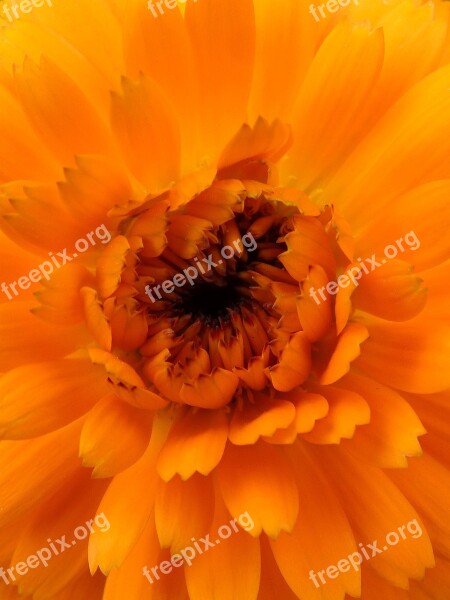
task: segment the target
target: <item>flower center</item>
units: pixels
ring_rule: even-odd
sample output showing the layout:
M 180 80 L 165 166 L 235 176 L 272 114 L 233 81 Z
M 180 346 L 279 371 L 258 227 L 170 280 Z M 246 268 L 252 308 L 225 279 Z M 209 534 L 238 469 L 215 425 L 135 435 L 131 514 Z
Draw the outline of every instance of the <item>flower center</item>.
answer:
M 302 294 L 301 281 L 309 277 L 311 253 L 317 249 L 325 270 L 331 273 L 335 267 L 325 226 L 331 214 L 324 214 L 301 193 L 290 189 L 276 188 L 253 181 L 243 185 L 235 180 L 218 181 L 195 198 L 172 211 L 165 197 L 151 200 L 137 210 L 129 212 L 119 228 L 122 233 L 112 244 L 97 274 L 100 296 L 105 317 L 111 324 L 112 342 L 111 351 L 122 362 L 116 363 L 106 356 L 97 356 L 97 360 L 108 361 L 109 374 L 115 364 L 113 381 L 133 394 L 131 382 L 139 379 L 133 376 L 124 377 L 127 363 L 143 382 L 137 386 L 168 401 L 206 407 L 222 406 L 241 396 L 244 386 L 258 392 L 269 386 L 278 390 L 289 389 L 305 381 L 311 366 L 310 347 L 300 321 L 298 300 Z M 99 321 L 96 305 L 92 302 L 91 324 Z M 309 313 L 300 316 L 308 326 L 312 322 Z M 286 373 L 290 376 L 288 387 L 281 381 Z M 97 337 L 106 340 L 105 334 L 99 329 Z
M 200 283 L 187 290 L 185 295 L 181 297 L 179 303 L 175 305 L 173 313 L 179 312 L 180 315 L 190 315 L 193 322 L 199 320 L 207 327 L 222 327 L 229 322 L 234 311 L 239 311 L 241 306 L 247 304 L 252 304 L 242 296 L 236 288 L 237 281 L 232 278 L 223 279 L 223 286 L 221 283 Z

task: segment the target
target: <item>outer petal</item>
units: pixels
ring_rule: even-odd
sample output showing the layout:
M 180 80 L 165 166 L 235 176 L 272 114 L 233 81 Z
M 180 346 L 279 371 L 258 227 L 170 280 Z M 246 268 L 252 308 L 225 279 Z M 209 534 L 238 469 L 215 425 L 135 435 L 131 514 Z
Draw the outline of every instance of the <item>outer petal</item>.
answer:
M 129 467 L 144 453 L 150 439 L 152 414 L 147 411 L 137 409 L 113 395 L 108 395 L 96 404 L 87 416 L 80 437 L 80 456 L 84 466 L 93 467 L 92 477 L 110 477 Z
M 183 575 L 183 570 L 174 568 L 172 573 L 164 575 L 156 569 L 157 577 L 149 571 L 154 565 L 158 567 L 162 560 L 171 559 L 167 550 L 161 551 L 156 533 L 153 513 L 137 542 L 121 566 L 112 570 L 107 579 L 103 600 L 121 600 L 128 598 L 135 600 L 189 600 Z M 146 578 L 142 572 L 145 565 L 150 573 L 151 581 Z
M 427 432 L 416 413 L 404 398 L 392 390 L 371 379 L 350 373 L 338 385 L 359 394 L 365 399 L 370 408 L 370 423 L 366 426 L 357 428 L 351 441 L 342 445 L 350 452 L 360 459 L 384 468 L 396 468 L 409 466 L 406 457 L 422 455 L 422 452 L 418 437 Z
M 155 512 L 156 526 L 160 543 L 162 548 L 169 548 L 172 554 L 176 553 L 190 545 L 192 537 L 197 539 L 210 529 L 214 512 L 214 493 L 211 477 L 205 477 L 196 473 L 185 482 L 178 477 L 173 478 L 169 483 L 159 482 L 156 497 Z
M 0 101 L 2 108 L 0 119 L 0 181 L 5 182 L 22 179 L 47 181 L 51 181 L 61 173 L 59 166 L 49 151 L 39 143 L 39 138 L 33 130 L 17 100 L 4 86 L 0 84 Z M 10 127 L 13 121 L 15 127 Z
M 58 361 L 43 363 L 37 363 L 16 368 L 4 375 L 0 380 L 0 434 L 3 439 L 18 439 L 29 438 L 51 432 L 75 420 L 87 412 L 104 394 L 107 390 L 101 370 L 85 359 L 66 359 Z
M 168 481 L 178 473 L 184 481 L 197 472 L 207 476 L 214 469 L 221 459 L 225 447 L 228 431 L 228 421 L 225 413 L 218 410 L 213 411 L 203 410 L 194 411 L 190 409 L 175 422 L 158 459 L 158 471 L 163 480 Z
M 211 537 L 215 546 L 194 559 L 193 563 L 185 572 L 189 595 L 191 600 L 202 600 L 209 598 L 216 600 L 256 600 L 258 592 L 260 573 L 260 555 L 259 540 L 251 537 L 244 531 L 232 532 L 228 539 L 216 539 L 217 533 L 221 526 L 230 521 L 229 516 L 219 496 L 217 499 L 214 520 L 210 530 Z
M 72 165 L 74 154 L 100 154 L 112 151 L 111 140 L 105 124 L 102 119 L 80 89 L 66 73 L 48 59 L 42 58 L 40 68 L 32 63 L 29 59 L 25 61 L 23 73 L 16 71 L 16 82 L 19 96 L 32 123 L 39 134 L 48 146 L 63 164 Z
M 175 117 L 167 99 L 155 83 L 146 77 L 142 75 L 137 83 L 125 78 L 122 82 L 123 92 L 121 96 L 113 92 L 111 117 L 113 128 L 119 141 L 124 159 L 132 172 L 138 180 L 150 192 L 155 193 L 169 186 L 172 181 L 177 179 L 179 175 L 180 145 L 178 127 Z
M 415 274 L 411 265 L 401 260 L 391 260 L 381 268 L 362 277 L 354 294 L 353 299 L 355 308 L 365 311 L 382 318 L 392 321 L 407 321 L 416 316 L 425 306 L 427 299 L 427 290 L 421 285 L 423 280 Z
M 252 118 L 256 118 L 261 115 L 269 119 L 276 118 L 287 118 L 291 113 L 297 91 L 318 45 L 322 32 L 321 24 L 311 27 L 306 5 L 288 0 L 278 0 L 277 11 L 273 11 L 273 5 L 263 0 L 254 0 L 257 32 L 255 64 L 250 105 Z
M 417 393 L 430 393 L 437 392 L 450 387 L 450 330 L 444 326 L 420 321 L 420 316 L 414 322 L 402 323 L 392 323 L 366 315 L 360 319 L 369 328 L 370 338 L 365 342 L 362 354 L 355 362 L 355 366 L 385 384 L 406 391 Z
M 293 125 L 296 142 L 290 154 L 290 159 L 284 169 L 292 169 L 297 174 L 300 187 L 305 188 L 335 169 L 354 145 L 362 130 L 360 118 L 356 117 L 364 107 L 378 77 L 383 60 L 384 44 L 382 32 L 379 28 L 372 32 L 368 26 L 352 26 L 346 23 L 342 23 L 335 27 L 323 43 L 313 60 L 301 88 L 296 105 Z
M 356 148 L 328 186 L 322 199 L 323 202 L 335 202 L 344 210 L 347 218 L 356 231 L 362 228 L 378 214 L 384 214 L 392 200 L 419 184 L 450 176 L 450 167 L 446 159 L 450 152 L 450 97 L 448 90 L 450 75 L 450 65 L 437 70 L 413 87 L 387 112 L 364 140 Z
M 328 385 L 334 383 L 342 377 L 349 371 L 351 363 L 360 355 L 361 351 L 360 346 L 369 336 L 369 332 L 364 326 L 359 323 L 351 323 L 343 330 L 338 339 L 336 347 L 326 367 L 319 380 L 322 385 Z
M 450 475 L 448 469 L 441 464 L 434 458 L 426 454 L 422 457 L 411 459 L 408 470 L 397 470 L 388 472 L 390 477 L 400 489 L 410 500 L 414 507 L 419 511 L 425 522 L 427 531 L 431 537 L 434 547 L 437 552 L 450 559 L 450 525 L 448 517 L 448 500 L 450 492 Z
M 362 463 L 338 449 L 320 448 L 316 455 L 320 455 L 321 465 L 332 479 L 357 537 L 363 544 L 376 539 L 383 550 L 370 560 L 370 566 L 380 575 L 396 586 L 407 589 L 409 578 L 422 579 L 425 569 L 434 566 L 433 550 L 427 533 L 419 516 L 406 498 L 381 470 Z M 390 532 L 397 531 L 398 527 L 405 526 L 415 518 L 420 525 L 424 535 L 414 537 L 408 536 L 396 545 L 384 549 L 384 539 Z
M 34 361 L 37 355 L 43 360 L 49 360 L 62 357 L 76 350 L 79 346 L 88 341 L 87 335 L 83 326 L 69 327 L 64 327 L 44 322 L 36 318 L 31 311 L 37 305 L 33 302 L 18 300 L 9 304 L 1 304 L 0 309 L 0 362 L 3 372 Z
M 369 424 L 370 418 L 370 409 L 364 398 L 360 395 L 352 391 L 329 386 L 318 387 L 316 391 L 328 401 L 329 409 L 326 416 L 316 422 L 312 431 L 303 435 L 304 439 L 317 444 L 339 444 L 342 438 L 351 439 L 355 433 L 357 426 Z
M 398 198 L 389 207 L 378 214 L 366 224 L 358 242 L 358 248 L 359 256 L 367 257 L 375 253 L 383 256 L 384 249 L 388 246 L 393 246 L 397 251 L 397 258 L 408 262 L 415 266 L 415 270 L 419 271 L 430 268 L 448 258 L 450 254 L 450 241 L 447 233 L 450 222 L 450 208 L 448 200 L 450 193 L 450 179 L 443 179 L 419 185 Z M 389 265 L 376 271 L 381 275 Z M 391 265 L 397 261 L 388 261 Z M 395 252 L 390 248 L 390 253 Z
M 90 568 L 93 574 L 99 566 L 103 573 L 108 574 L 113 567 L 117 567 L 121 565 L 143 532 L 153 510 L 157 480 L 155 465 L 157 455 L 166 436 L 168 423 L 155 419 L 151 441 L 146 451 L 139 461 L 113 479 L 101 502 L 97 512 L 106 514 L 111 525 L 108 531 L 91 533 L 88 555 Z M 142 481 L 146 481 L 146 492 L 142 493 Z M 129 515 L 124 519 L 124 514 Z
M 300 512 L 293 531 L 289 534 L 282 533 L 279 538 L 271 543 L 275 559 L 287 583 L 297 596 L 303 600 L 344 600 L 345 593 L 354 596 L 359 596 L 360 588 L 360 580 L 359 573 L 353 571 L 341 574 L 338 578 L 327 582 L 326 586 L 317 588 L 309 576 L 312 568 L 316 571 L 337 563 L 343 557 L 347 556 L 356 550 L 356 545 L 351 527 L 335 493 L 324 475 L 320 466 L 312 460 L 303 444 L 298 444 L 292 451 L 300 494 Z M 329 538 L 330 531 L 334 532 L 332 545 Z
M 267 537 L 263 535 L 260 537 L 261 557 L 261 576 L 260 587 L 258 596 L 258 600 L 297 600 L 298 598 L 288 586 L 286 581 L 276 563 Z
M 124 18 L 125 38 L 124 44 L 128 75 L 133 78 L 137 78 L 141 72 L 152 78 L 164 91 L 175 107 L 183 132 L 182 141 L 185 145 L 182 155 L 184 164 L 183 172 L 187 173 L 197 168 L 201 157 L 198 142 L 198 84 L 190 41 L 181 12 L 177 9 L 166 11 L 163 18 L 155 18 L 145 2 L 133 2 L 129 4 Z
M 229 131 L 235 131 L 246 119 L 246 108 L 250 90 L 254 57 L 255 37 L 255 26 L 252 0 L 205 0 L 201 2 L 188 2 L 186 6 L 186 22 L 197 64 L 200 86 L 202 125 L 201 129 L 205 134 L 204 146 L 217 158 L 217 151 L 229 137 Z M 221 119 L 217 120 L 217 114 L 221 114 Z M 228 107 L 223 111 L 224 106 Z
M 88 472 L 80 471 L 77 477 L 67 481 L 64 487 L 47 502 L 40 505 L 39 510 L 34 513 L 29 524 L 17 541 L 16 548 L 11 560 L 12 565 L 25 560 L 27 556 L 35 555 L 37 549 L 48 546 L 48 539 L 59 540 L 64 532 L 66 542 L 72 546 L 51 559 L 45 567 L 41 565 L 34 569 L 29 569 L 28 573 L 18 579 L 22 595 L 34 594 L 35 599 L 51 597 L 80 576 L 86 571 L 86 564 L 87 539 L 77 539 L 74 533 L 79 526 L 89 531 L 87 524 L 90 519 L 95 519 L 97 505 L 107 485 L 103 482 L 90 482 Z M 47 518 L 51 511 L 52 519 Z M 78 535 L 82 535 L 81 530 Z
M 47 501 L 49 497 L 64 485 L 61 473 L 68 479 L 81 470 L 77 453 L 77 447 L 81 425 L 78 421 L 56 431 L 31 440 L 21 441 L 5 441 L 0 443 L 0 505 L 2 509 L 0 516 L 0 526 L 29 515 L 31 511 Z M 22 476 L 23 472 L 27 472 L 27 477 Z
M 223 497 L 229 511 L 236 517 L 247 510 L 255 523 L 254 527 L 250 532 L 252 536 L 258 537 L 263 529 L 271 538 L 276 538 L 282 530 L 291 532 L 298 514 L 298 491 L 293 479 L 293 475 L 283 451 L 278 447 L 259 441 L 255 445 L 238 447 L 228 444 L 225 454 L 217 469 L 218 478 Z

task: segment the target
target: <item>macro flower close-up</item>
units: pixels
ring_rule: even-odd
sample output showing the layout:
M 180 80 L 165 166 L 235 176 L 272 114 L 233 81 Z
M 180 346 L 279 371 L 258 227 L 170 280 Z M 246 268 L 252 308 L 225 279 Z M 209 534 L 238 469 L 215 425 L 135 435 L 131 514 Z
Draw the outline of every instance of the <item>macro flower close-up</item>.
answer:
M 450 2 L 443 0 L 329 0 L 323 4 L 299 0 L 0 0 L 0 600 L 450 600 Z

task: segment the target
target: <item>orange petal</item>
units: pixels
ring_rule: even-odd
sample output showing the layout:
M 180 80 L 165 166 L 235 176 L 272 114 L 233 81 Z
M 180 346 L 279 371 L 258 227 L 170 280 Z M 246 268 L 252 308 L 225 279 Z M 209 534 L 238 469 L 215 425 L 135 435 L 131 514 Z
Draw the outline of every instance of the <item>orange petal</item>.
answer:
M 240 445 L 254 444 L 262 436 L 272 436 L 277 429 L 288 427 L 295 417 L 295 409 L 293 404 L 289 401 L 277 399 L 271 399 L 262 395 L 257 395 L 253 404 L 249 402 L 244 404 L 241 410 L 236 407 L 230 423 L 229 439 L 233 444 Z
M 180 257 L 186 259 L 190 259 L 198 254 L 199 249 L 204 249 L 209 246 L 209 240 L 206 233 L 212 228 L 212 223 L 204 218 L 183 214 L 176 214 L 170 217 L 170 224 L 167 231 L 167 238 L 170 249 Z
M 379 600 L 379 598 L 383 598 L 383 600 L 411 600 L 410 592 L 395 587 L 385 580 L 376 574 L 374 570 L 370 566 L 363 563 L 361 569 L 361 573 L 362 593 L 367 600 Z M 423 598 L 420 600 L 428 600 L 428 598 Z M 417 597 L 415 600 L 419 600 Z
M 359 256 L 371 256 L 373 252 L 382 256 L 388 247 L 391 256 L 397 251 L 397 259 L 405 261 L 415 266 L 416 272 L 432 267 L 449 258 L 450 252 L 450 241 L 447 235 L 447 226 L 450 221 L 450 210 L 448 199 L 450 192 L 450 179 L 443 179 L 419 185 L 396 199 L 383 214 L 377 214 L 371 222 L 366 224 L 358 242 L 358 248 Z M 375 272 L 382 274 L 387 267 L 383 267 Z M 408 213 L 408 220 L 406 225 L 404 217 L 406 209 Z M 396 261 L 390 260 L 389 264 Z
M 85 359 L 68 359 L 51 362 L 30 364 L 16 368 L 2 376 L 0 380 L 0 437 L 4 439 L 19 439 L 35 437 L 53 431 L 77 419 L 84 414 L 103 396 L 107 389 L 100 370 Z
M 163 561 L 170 561 L 171 557 L 166 549 L 161 551 L 155 528 L 154 516 L 152 513 L 138 540 L 121 566 L 112 570 L 107 579 L 103 600 L 122 600 L 126 598 L 133 598 L 133 600 L 189 600 L 183 575 L 183 569 L 176 568 L 182 566 L 179 561 L 175 562 L 178 567 L 172 568 L 172 573 L 164 574 L 160 570 L 160 566 Z M 146 567 L 147 577 L 145 574 L 144 567 Z
M 65 481 L 64 487 L 55 494 L 35 512 L 18 540 L 11 562 L 12 566 L 35 554 L 37 549 L 49 546 L 48 541 L 63 539 L 72 546 L 60 552 L 58 556 L 52 556 L 47 565 L 40 564 L 37 568 L 31 569 L 17 580 L 22 596 L 51 597 L 72 583 L 72 580 L 82 575 L 86 570 L 86 556 L 89 532 L 91 528 L 100 529 L 95 523 L 97 506 L 106 486 L 105 482 L 91 482 L 87 472 L 80 471 L 77 477 Z M 101 530 L 108 526 L 107 515 L 99 515 L 98 522 L 102 524 Z M 48 519 L 49 510 L 52 514 L 52 520 Z
M 304 392 L 294 394 L 296 395 L 296 413 L 295 424 L 297 433 L 307 433 L 312 430 L 317 420 L 324 418 L 329 413 L 329 405 L 326 398 L 320 394 Z
M 211 409 L 219 408 L 229 403 L 232 399 L 237 388 L 239 381 L 237 375 L 220 368 L 212 370 L 211 374 L 202 374 L 192 383 L 184 383 L 181 388 L 180 395 L 181 401 L 192 406 Z
M 244 187 L 240 181 L 228 180 L 214 182 L 210 187 L 192 199 L 186 207 L 186 211 L 188 214 L 206 219 L 215 226 L 222 225 L 234 218 L 234 214 L 240 210 L 243 202 L 244 192 Z M 234 241 L 239 240 L 239 235 L 232 240 Z
M 255 524 L 249 533 L 257 538 L 263 530 L 271 537 L 275 539 L 281 531 L 291 531 L 297 518 L 299 507 L 298 491 L 287 458 L 280 447 L 260 441 L 251 446 L 236 446 L 228 444 L 223 457 L 217 468 L 217 475 L 224 500 L 230 513 L 236 517 L 247 510 Z
M 201 130 L 204 137 L 203 146 L 214 161 L 219 151 L 228 139 L 230 131 L 235 131 L 246 119 L 247 104 L 250 91 L 254 57 L 255 33 L 253 2 L 249 0 L 206 0 L 202 2 L 187 2 L 185 21 L 192 44 L 200 85 L 200 98 Z M 219 113 L 223 115 L 218 123 L 217 117 Z M 205 31 L 209 32 L 208 36 L 203 35 Z M 227 106 L 225 113 L 221 108 Z M 239 94 L 234 93 L 239 88 Z
M 90 535 L 88 555 L 91 573 L 95 572 L 99 566 L 103 574 L 108 574 L 112 568 L 120 566 L 124 561 L 144 530 L 146 524 L 152 513 L 155 499 L 156 486 L 158 479 L 155 467 L 156 459 L 166 436 L 169 421 L 155 418 L 150 443 L 144 454 L 136 463 L 126 470 L 115 476 L 103 497 L 97 512 L 99 514 L 104 513 L 107 517 L 111 526 L 107 531 L 95 531 Z M 146 493 L 142 493 L 142 481 L 146 481 Z M 124 514 L 128 514 L 127 519 L 123 519 Z
M 111 148 L 111 141 L 106 127 L 100 116 L 81 90 L 62 68 L 53 63 L 50 59 L 43 57 L 39 67 L 29 59 L 25 59 L 23 71 L 16 71 L 15 76 L 19 96 L 30 119 L 46 146 L 50 148 L 63 164 L 74 165 L 74 154 L 101 154 L 108 153 Z
M 384 541 L 390 532 L 398 532 L 398 528 L 416 520 L 423 533 L 420 537 L 408 535 L 396 545 L 387 546 L 387 550 L 371 558 L 370 567 L 392 584 L 404 589 L 408 589 L 408 578 L 422 579 L 426 568 L 434 566 L 433 551 L 428 534 L 416 510 L 382 470 L 363 463 L 337 448 L 330 449 L 323 446 L 317 454 L 321 456 L 321 466 L 334 481 L 334 485 L 358 539 L 363 544 L 372 543 L 372 540 L 378 540 L 380 548 L 384 549 Z
M 436 557 L 436 567 L 426 572 L 423 582 L 419 582 L 413 581 L 409 592 L 411 600 L 427 600 L 430 598 L 435 598 L 439 600 L 445 600 L 450 592 L 450 564 L 448 560 L 444 560 L 439 557 Z
M 326 367 L 319 380 L 322 385 L 328 385 L 333 383 L 340 379 L 349 371 L 351 363 L 360 355 L 361 351 L 360 346 L 369 336 L 369 332 L 364 326 L 359 323 L 350 323 L 339 336 L 336 347 Z
M 400 2 L 390 5 L 390 9 L 386 11 L 383 5 L 376 20 L 383 29 L 385 44 L 384 58 L 382 71 L 374 93 L 367 109 L 374 119 L 381 114 L 409 89 L 435 68 L 441 58 L 448 28 L 445 18 L 439 18 L 439 12 L 436 5 L 422 4 L 416 4 L 412 2 Z M 360 12 L 359 19 L 364 18 Z M 350 10 L 358 8 L 352 6 Z M 398 75 L 401 68 L 401 76 Z
M 168 401 L 155 393 L 147 389 L 144 382 L 137 373 L 134 368 L 114 355 L 98 348 L 89 348 L 89 354 L 93 363 L 103 365 L 105 373 L 108 377 L 108 381 L 112 387 L 114 392 L 122 399 L 139 408 L 143 408 L 155 410 L 165 407 Z
M 262 355 L 263 356 L 251 357 L 247 364 L 248 368 L 235 368 L 234 371 L 238 376 L 240 380 L 244 382 L 251 390 L 260 391 L 266 387 L 268 380 L 265 370 L 269 357 L 269 349 L 267 346 Z
M 259 539 L 254 539 L 234 523 L 230 524 L 231 518 L 217 494 L 214 519 L 210 529 L 208 541 L 215 545 L 194 558 L 192 565 L 185 569 L 186 582 L 190 600 L 203 600 L 207 598 L 218 600 L 256 600 L 258 592 L 260 573 L 260 556 Z M 247 517 L 244 522 L 248 522 Z
M 297 3 L 290 0 L 278 0 L 276 20 L 271 5 L 265 2 L 254 2 L 257 30 L 258 34 L 249 114 L 255 118 L 262 114 L 269 118 L 290 118 L 299 86 L 320 43 L 322 32 L 321 24 L 310 27 L 311 15 L 307 15 L 307 7 L 301 3 Z
M 257 600 L 287 600 L 298 600 L 298 598 L 289 587 L 285 579 L 281 573 L 275 561 L 267 536 L 263 535 L 260 537 L 261 559 L 261 574 L 260 587 Z
M 80 457 L 84 466 L 93 468 L 92 477 L 109 477 L 118 473 L 132 465 L 144 452 L 148 445 L 151 429 L 151 413 L 134 408 L 113 395 L 108 395 L 98 402 L 89 413 L 84 423 L 80 439 Z
M 126 258 L 130 248 L 129 242 L 125 236 L 119 235 L 114 238 L 111 242 L 104 250 L 99 258 L 96 269 L 97 283 L 100 294 L 102 298 L 106 298 L 113 294 L 117 289 L 121 280 L 121 275 L 126 263 Z
M 328 401 L 329 406 L 329 410 L 326 416 L 316 422 L 313 430 L 309 433 L 303 435 L 305 440 L 318 444 L 339 444 L 342 438 L 348 439 L 352 438 L 358 425 L 365 425 L 369 423 L 370 419 L 370 409 L 364 398 L 354 392 L 329 386 L 317 387 L 317 391 Z
M 226 146 L 221 155 L 218 165 L 219 170 L 243 161 L 268 159 L 275 161 L 283 155 L 291 144 L 291 134 L 290 127 L 282 123 L 277 119 L 270 124 L 263 118 L 259 116 L 255 124 L 252 128 L 247 124 L 242 125 L 240 130 Z
M 154 6 L 150 10 L 146 3 L 137 2 L 129 5 L 123 18 L 124 36 L 124 49 L 126 60 L 127 75 L 135 79 L 143 72 L 159 85 L 173 104 L 183 129 L 182 141 L 185 145 L 182 154 L 184 163 L 183 172 L 191 172 L 198 167 L 198 162 L 201 156 L 198 144 L 198 82 L 189 35 L 183 18 L 178 8 L 166 11 L 163 18 L 155 18 L 151 11 L 159 10 Z M 172 40 L 169 45 L 166 40 Z
M 30 311 L 39 318 L 51 323 L 62 325 L 68 325 L 77 323 L 84 320 L 84 311 L 82 299 L 80 296 L 80 289 L 86 286 L 93 284 L 93 276 L 83 265 L 77 264 L 71 264 L 62 269 L 55 272 L 49 281 L 41 280 L 41 284 L 45 287 L 34 293 L 41 305 Z
M 80 465 L 77 450 L 79 436 L 82 423 L 78 420 L 56 431 L 43 436 L 23 441 L 5 441 L 0 444 L 0 503 L 2 510 L 0 514 L 0 526 L 25 515 L 29 516 L 31 512 L 63 486 L 64 482 L 80 471 Z M 19 476 L 27 470 L 27 478 Z M 30 470 L 30 465 L 40 466 Z M 64 472 L 65 480 L 60 477 Z
M 63 248 L 69 248 L 67 262 L 71 261 L 70 246 L 86 235 L 86 225 L 76 221 L 67 213 L 59 195 L 56 184 L 35 183 L 21 186 L 20 190 L 4 189 L 4 196 L 9 199 L 2 209 L 2 227 L 4 231 L 16 244 L 20 244 L 48 260 L 51 255 L 49 251 L 56 252 Z M 36 258 L 27 270 L 37 266 Z M 56 267 L 61 267 L 56 256 L 51 260 L 56 260 Z M 38 263 L 42 261 L 42 257 Z
M 163 481 L 168 481 L 178 473 L 184 481 L 188 479 L 196 472 L 207 475 L 216 467 L 222 457 L 226 442 L 228 430 L 228 421 L 224 412 L 216 410 L 217 411 L 200 410 L 196 411 L 189 409 L 187 413 L 177 419 L 174 424 L 158 459 L 158 471 Z
M 417 415 L 405 399 L 394 391 L 371 379 L 354 374 L 349 374 L 339 383 L 340 387 L 357 393 L 366 400 L 370 408 L 370 423 L 364 427 L 358 427 L 350 443 L 342 444 L 346 449 L 360 459 L 384 468 L 399 468 L 408 466 L 407 456 L 421 456 L 422 452 L 418 437 L 427 432 Z
M 291 276 L 299 282 L 303 281 L 308 275 L 310 266 L 315 265 L 319 265 L 323 267 L 329 279 L 332 279 L 336 269 L 335 259 L 331 251 L 327 235 L 321 223 L 316 219 L 312 217 L 300 216 L 296 216 L 293 220 L 294 229 L 285 236 L 284 240 L 288 248 L 288 250 L 279 256 L 279 259 Z
M 162 202 L 149 208 L 141 213 L 133 223 L 130 229 L 130 235 L 142 236 L 144 252 L 146 257 L 156 257 L 160 255 L 167 245 L 167 241 L 166 232 L 168 224 L 167 223 L 166 214 L 168 207 L 166 202 Z
M 212 485 L 212 479 L 196 473 L 186 481 L 182 481 L 177 475 L 169 483 L 160 482 L 157 489 L 155 509 L 156 528 L 158 533 L 158 537 L 162 548 L 170 548 L 171 553 L 175 554 L 191 544 L 191 538 L 197 539 L 209 530 L 213 518 L 214 500 L 214 491 Z
M 102 349 L 107 351 L 111 350 L 112 342 L 112 338 L 111 327 L 104 313 L 96 291 L 92 288 L 88 287 L 83 287 L 81 291 L 84 307 L 87 327 L 97 343 L 99 344 Z
M 124 166 L 109 157 L 86 155 L 75 155 L 76 168 L 64 168 L 65 181 L 58 182 L 58 187 L 62 200 L 71 214 L 82 221 L 86 231 L 90 228 L 95 228 L 105 220 L 105 214 L 115 206 L 123 204 L 125 199 L 132 197 L 133 193 L 130 182 L 127 176 Z
M 438 392 L 450 387 L 450 330 L 441 324 L 429 323 L 423 324 L 419 321 L 404 323 L 391 323 L 366 314 L 360 320 L 368 329 L 370 333 L 369 339 L 365 342 L 362 354 L 355 362 L 356 367 L 363 370 L 370 376 L 385 384 L 406 391 L 414 393 L 431 393 Z
M 328 278 L 323 268 L 317 265 L 313 265 L 301 286 L 301 294 L 296 303 L 297 313 L 301 326 L 309 338 L 313 342 L 319 340 L 329 330 L 331 323 L 331 305 L 330 301 L 321 301 L 317 296 L 317 291 L 328 284 Z
M 294 420 L 287 428 L 282 429 L 278 429 L 272 437 L 262 438 L 270 443 L 281 444 L 292 444 L 297 437 L 297 433 L 307 433 L 312 430 L 317 420 L 321 419 L 327 415 L 329 410 L 329 404 L 325 397 L 321 395 L 302 391 L 303 390 L 296 390 L 282 396 L 284 400 L 289 400 L 295 407 L 296 412 Z
M 421 286 L 422 280 L 416 276 L 411 265 L 401 260 L 391 260 L 379 269 L 362 278 L 353 295 L 353 299 L 355 308 L 365 311 L 387 320 L 394 321 L 407 321 L 416 316 L 425 306 L 427 299 L 427 290 Z
M 36 306 L 34 302 L 16 300 L 18 301 L 0 305 L 0 361 L 3 371 L 7 371 L 12 368 L 35 361 L 37 354 L 42 361 L 60 358 L 75 351 L 79 346 L 88 342 L 88 338 L 84 325 L 67 327 L 45 322 L 37 318 L 31 312 Z
M 304 332 L 299 332 L 294 334 L 282 352 L 278 365 L 270 368 L 269 372 L 272 383 L 275 389 L 281 391 L 289 391 L 301 384 L 306 380 L 309 375 L 311 365 L 310 344 Z
M 423 457 L 410 459 L 408 469 L 390 471 L 389 476 L 419 512 L 425 523 L 426 529 L 432 540 L 433 546 L 438 553 L 450 560 L 450 525 L 448 517 L 448 499 L 450 492 L 450 477 L 448 469 L 441 464 L 434 458 L 425 453 Z
M 131 351 L 136 350 L 146 341 L 148 329 L 147 318 L 144 312 L 136 312 L 137 305 L 130 303 L 131 307 L 123 305 L 117 307 L 111 317 L 111 325 L 112 341 L 113 345 L 118 347 L 125 351 Z
M 141 75 L 137 83 L 126 78 L 122 79 L 122 96 L 113 92 L 111 115 L 112 125 L 121 148 L 124 159 L 135 176 L 148 192 L 157 192 L 169 186 L 171 182 L 177 179 L 179 174 L 180 144 L 178 127 L 172 110 L 166 98 L 162 93 L 159 87 L 148 77 Z
M 374 29 L 367 24 L 356 26 L 349 23 L 339 23 L 326 38 L 313 59 L 298 96 L 295 108 L 294 125 L 296 143 L 290 153 L 289 167 L 298 175 L 298 186 L 304 189 L 329 174 L 330 170 L 335 168 L 352 148 L 363 130 L 360 119 L 355 117 L 367 101 L 377 81 L 383 62 L 383 35 L 381 29 Z M 327 102 L 331 94 L 335 102 Z M 335 119 L 337 109 L 339 113 L 339 119 Z
M 65 587 L 62 591 L 54 596 L 51 600 L 77 600 L 80 598 L 88 598 L 91 600 L 102 600 L 103 596 L 105 581 L 104 576 L 99 572 L 92 576 L 87 570 L 81 577 L 74 581 L 72 580 L 69 585 Z
M 325 203 L 335 202 L 339 198 L 339 205 L 345 213 L 354 230 L 361 230 L 377 216 L 386 213 L 386 208 L 391 206 L 394 199 L 419 184 L 450 177 L 450 167 L 446 158 L 450 152 L 450 138 L 448 134 L 450 123 L 450 97 L 448 93 L 450 74 L 450 66 L 447 65 L 434 71 L 409 90 L 386 112 L 360 144 L 356 146 L 347 160 L 327 187 L 321 200 Z
M 320 580 L 315 584 L 311 574 L 311 568 L 317 577 L 318 571 L 332 565 L 357 550 L 352 530 L 345 513 L 320 465 L 312 459 L 303 444 L 297 444 L 292 450 L 292 456 L 296 471 L 296 477 L 300 489 L 301 511 L 293 529 L 289 534 L 282 533 L 271 545 L 275 559 L 285 580 L 296 595 L 303 600 L 330 600 L 343 599 L 346 592 L 353 597 L 360 597 L 360 575 L 352 569 L 348 572 L 342 573 L 335 579 L 327 581 L 326 586 L 320 586 Z M 334 532 L 333 543 L 330 543 L 330 531 Z
M 0 182 L 7 182 L 18 180 L 55 181 L 60 175 L 60 166 L 45 146 L 41 144 L 39 138 L 34 131 L 17 99 L 6 86 L 0 85 L 0 102 L 3 109 L 0 116 Z M 13 122 L 15 127 L 10 127 Z M 20 57 L 21 62 L 24 57 Z

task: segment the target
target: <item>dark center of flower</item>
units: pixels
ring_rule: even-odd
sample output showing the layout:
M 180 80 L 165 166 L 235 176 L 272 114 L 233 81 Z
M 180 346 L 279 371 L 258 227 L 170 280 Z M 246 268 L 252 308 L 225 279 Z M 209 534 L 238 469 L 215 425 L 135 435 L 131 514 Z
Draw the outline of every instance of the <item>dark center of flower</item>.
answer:
M 186 293 L 181 296 L 179 301 L 175 306 L 174 312 L 179 312 L 180 315 L 190 315 L 193 321 L 200 320 L 206 327 L 219 327 L 228 322 L 233 311 L 238 310 L 240 306 L 246 303 L 246 299 L 242 297 L 237 288 L 237 280 L 234 278 L 228 278 L 216 283 L 200 283 L 186 290 Z

